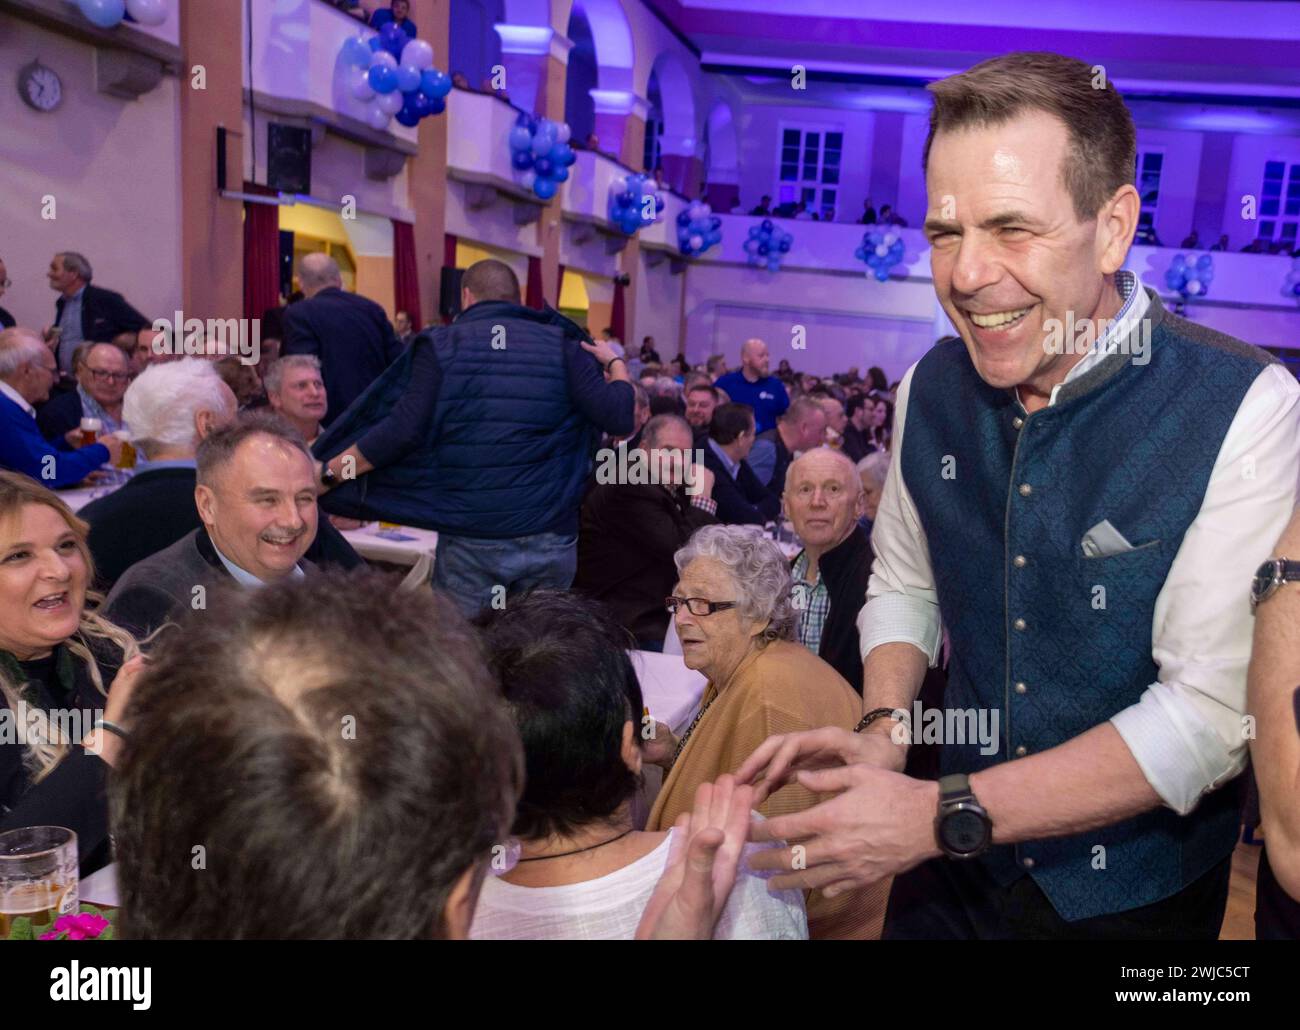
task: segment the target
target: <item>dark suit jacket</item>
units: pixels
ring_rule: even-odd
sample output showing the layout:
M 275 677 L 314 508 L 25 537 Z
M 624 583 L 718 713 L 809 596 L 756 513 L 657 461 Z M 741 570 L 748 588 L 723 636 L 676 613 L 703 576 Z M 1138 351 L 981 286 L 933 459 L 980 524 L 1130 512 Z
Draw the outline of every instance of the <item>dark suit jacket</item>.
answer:
M 751 524 L 762 525 L 777 518 L 780 511 L 780 500 L 763 487 L 747 462 L 742 460 L 736 478 L 732 477 L 711 446 L 707 442 L 703 445 L 704 463 L 716 476 L 712 495 L 717 504 L 717 521 L 726 524 Z
M 775 449 L 775 462 L 770 480 L 766 483 L 766 488 L 779 499 L 782 495 L 787 471 L 794 458 L 793 454 L 785 445 L 778 428 L 774 428 L 758 435 L 757 440 L 769 441 Z
M 51 395 L 50 399 L 39 407 L 36 418 L 37 425 L 44 437 L 58 446 L 65 443 L 65 437 L 68 431 L 79 426 L 82 418 L 83 410 L 80 392 L 75 388 L 69 391 Z
M 842 452 L 856 463 L 876 449 L 863 431 L 859 430 L 852 424 L 847 424 L 843 436 Z
M 673 555 L 699 527 L 717 522 L 715 516 L 692 504 L 683 491 L 672 493 L 658 485 L 599 484 L 589 493 L 581 509 L 575 588 L 607 604 L 619 622 L 640 641 L 662 643 L 669 617 L 663 599 L 671 593 L 677 576 Z
M 4 308 L 0 306 L 0 329 L 15 327 L 16 323 L 12 315 Z
M 111 342 L 119 333 L 147 328 L 151 323 L 119 293 L 88 284 L 83 291 L 81 306 L 82 332 L 84 340 L 91 342 Z M 56 325 L 61 315 L 66 302 L 66 297 L 60 296 L 56 301 Z
M 874 555 L 868 535 L 856 525 L 845 540 L 820 558 L 818 568 L 828 592 L 830 607 L 823 627 L 818 655 L 838 672 L 860 694 L 863 688 L 863 669 L 856 621 L 864 604 Z
M 193 609 L 196 587 L 203 587 L 210 594 L 214 587 L 235 582 L 218 555 L 205 529 L 198 528 L 169 546 L 131 567 L 118 581 L 106 599 L 102 612 L 108 620 L 127 629 L 142 639 L 165 624 L 178 622 Z M 317 568 L 304 559 L 300 564 L 308 574 Z M 211 606 L 199 610 L 212 611 Z
M 89 544 L 95 563 L 98 583 L 102 590 L 109 591 L 129 568 L 165 549 L 202 526 L 194 500 L 196 472 L 193 468 L 172 467 L 141 471 L 119 489 L 87 504 L 78 514 L 90 524 Z M 334 565 L 349 569 L 365 564 L 322 511 L 319 515 L 317 536 L 304 557 L 317 565 Z
M 367 298 L 335 288 L 326 288 L 310 299 L 298 302 L 285 309 L 282 355 L 311 354 L 320 358 L 329 409 L 321 424 L 327 425 L 344 412 L 403 350 L 382 308 Z

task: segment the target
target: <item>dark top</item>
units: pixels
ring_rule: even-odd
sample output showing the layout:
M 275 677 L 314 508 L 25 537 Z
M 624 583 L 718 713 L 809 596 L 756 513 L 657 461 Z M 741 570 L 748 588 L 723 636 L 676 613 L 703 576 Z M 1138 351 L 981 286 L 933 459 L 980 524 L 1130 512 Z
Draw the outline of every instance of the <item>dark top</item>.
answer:
M 1290 896 L 1277 881 L 1268 861 L 1267 843 L 1261 854 L 1257 873 L 1256 940 L 1300 940 L 1300 902 Z
M 0 740 L 0 832 L 35 825 L 65 826 L 77 833 L 82 875 L 87 874 L 108 861 L 108 822 L 105 789 L 108 765 L 73 742 L 64 758 L 38 783 L 33 784 L 23 760 L 25 746 L 7 738 Z M 18 663 L 10 653 L 0 651 L 0 666 L 13 682 L 27 684 L 22 690 L 31 703 L 47 711 L 54 709 L 101 710 L 105 707 L 105 696 L 96 689 L 84 664 L 61 644 L 47 658 Z M 94 650 L 101 679 L 107 688 L 116 675 L 122 655 L 109 645 L 98 642 Z M 0 707 L 8 707 L 0 696 Z
M 793 453 L 786 447 L 778 429 L 774 428 L 766 432 L 759 434 L 757 439 L 767 441 L 773 446 L 775 453 L 775 459 L 772 474 L 767 484 L 767 489 L 779 498 L 783 494 L 785 481 L 788 468 L 794 458 Z
M 188 467 L 166 467 L 157 469 L 143 469 L 118 490 L 90 502 L 78 514 L 91 525 L 88 541 L 96 565 L 97 582 L 104 591 L 109 591 L 128 568 L 163 550 L 202 525 L 194 500 L 196 470 Z M 318 512 L 318 534 L 304 556 L 317 565 L 334 565 L 348 570 L 363 565 L 364 561 L 322 512 Z
M 57 446 L 66 446 L 66 434 L 71 430 L 80 426 L 83 410 L 80 391 L 74 389 L 54 395 L 38 408 L 36 417 L 37 425 L 43 436 Z
M 818 655 L 838 672 L 860 694 L 863 688 L 863 665 L 860 652 L 857 618 L 865 602 L 874 554 L 867 534 L 856 525 L 845 540 L 822 556 L 818 563 L 818 569 L 827 589 L 830 606 L 822 631 Z
M 717 504 L 717 521 L 726 524 L 751 524 L 762 525 L 777 518 L 780 511 L 780 498 L 765 489 L 746 461 L 742 459 L 735 480 L 712 447 L 705 443 L 703 447 L 704 463 L 716 476 L 712 495 Z
M 282 355 L 309 354 L 319 357 L 329 407 L 321 424 L 327 425 L 347 409 L 403 350 L 383 309 L 368 298 L 331 286 L 285 309 Z
M 0 306 L 0 329 L 11 328 L 16 325 L 15 318 L 5 309 Z
M 119 334 L 125 332 L 136 332 L 149 326 L 150 322 L 117 292 L 86 284 L 81 300 L 82 339 L 87 342 L 110 342 Z M 56 301 L 55 326 L 58 323 L 67 299 L 61 295 Z
M 858 429 L 852 423 L 848 423 L 845 428 L 843 434 L 842 453 L 856 463 L 876 449 L 874 445 L 869 441 L 864 431 Z
M 693 505 L 684 491 L 671 492 L 660 485 L 599 484 L 589 493 L 581 509 L 575 588 L 605 603 L 637 640 L 661 646 L 669 618 L 663 599 L 671 593 L 677 575 L 673 556 L 697 529 L 718 520 L 703 508 Z

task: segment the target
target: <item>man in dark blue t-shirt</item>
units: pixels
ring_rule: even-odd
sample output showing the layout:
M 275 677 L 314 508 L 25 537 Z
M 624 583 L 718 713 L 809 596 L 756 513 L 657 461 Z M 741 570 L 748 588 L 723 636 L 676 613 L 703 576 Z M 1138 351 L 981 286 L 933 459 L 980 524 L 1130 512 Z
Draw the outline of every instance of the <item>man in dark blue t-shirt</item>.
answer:
M 714 385 L 726 392 L 732 402 L 748 404 L 754 409 L 756 432 L 760 434 L 774 427 L 777 419 L 789 406 L 789 398 L 784 386 L 778 379 L 770 375 L 770 362 L 768 348 L 764 341 L 755 338 L 745 341 L 741 351 L 741 369 L 721 376 Z

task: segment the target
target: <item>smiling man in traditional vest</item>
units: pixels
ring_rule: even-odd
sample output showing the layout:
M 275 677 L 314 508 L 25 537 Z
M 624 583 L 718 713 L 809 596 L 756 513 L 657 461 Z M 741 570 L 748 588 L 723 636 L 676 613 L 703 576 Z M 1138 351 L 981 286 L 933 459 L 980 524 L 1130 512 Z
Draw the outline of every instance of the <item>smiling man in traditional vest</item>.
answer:
M 1300 384 L 1264 352 L 1171 314 L 1124 264 L 1139 216 L 1133 119 L 1103 70 L 1059 55 L 1019 53 L 998 58 L 930 86 L 934 101 L 924 162 L 928 197 L 926 225 L 936 292 L 960 337 L 941 340 L 906 376 L 899 391 L 892 464 L 872 536 L 877 556 L 859 626 L 865 663 L 864 718 L 858 734 L 831 729 L 768 741 L 739 772 L 740 779 L 798 777 L 810 790 L 843 793 L 820 806 L 755 827 L 754 838 L 802 839 L 804 871 L 791 873 L 791 852 L 765 852 L 754 865 L 786 868 L 771 885 L 840 889 L 897 873 L 885 933 L 895 938 L 1216 938 L 1222 919 L 1239 816 L 1234 779 L 1245 766 L 1250 721 L 1243 719 L 1251 630 L 1249 581 L 1294 508 L 1300 462 Z M 951 640 L 946 706 L 999 715 L 997 754 L 983 755 L 977 741 L 944 740 L 939 784 L 903 777 L 908 711 L 939 649 L 942 625 Z M 1092 348 L 1053 345 L 1053 328 L 1111 320 Z

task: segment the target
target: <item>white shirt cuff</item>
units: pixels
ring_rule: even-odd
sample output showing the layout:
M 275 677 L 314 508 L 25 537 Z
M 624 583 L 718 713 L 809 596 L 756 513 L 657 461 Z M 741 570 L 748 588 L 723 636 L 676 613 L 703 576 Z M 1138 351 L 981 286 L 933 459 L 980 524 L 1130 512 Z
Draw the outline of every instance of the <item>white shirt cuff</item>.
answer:
M 875 596 L 867 601 L 860 612 L 857 622 L 862 657 L 864 661 L 871 650 L 884 643 L 903 642 L 912 644 L 924 653 L 930 666 L 935 666 L 942 639 L 942 625 L 937 604 L 920 597 L 900 592 L 890 592 Z
M 1204 794 L 1237 775 L 1246 766 L 1247 744 L 1243 733 L 1238 747 L 1229 747 L 1221 736 L 1203 719 L 1185 687 L 1175 682 L 1152 684 L 1137 702 L 1113 716 L 1110 721 L 1132 753 L 1147 780 L 1169 807 L 1182 816 L 1191 812 Z

